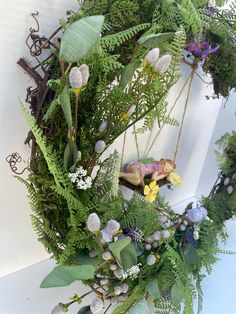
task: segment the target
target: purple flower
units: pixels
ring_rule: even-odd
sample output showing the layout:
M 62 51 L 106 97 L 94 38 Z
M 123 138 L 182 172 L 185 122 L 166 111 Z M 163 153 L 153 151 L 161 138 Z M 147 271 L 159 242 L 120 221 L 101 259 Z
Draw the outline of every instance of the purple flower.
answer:
M 207 41 L 203 41 L 198 43 L 199 42 L 193 41 L 195 42 L 190 43 L 186 48 L 187 51 L 191 52 L 193 56 L 197 57 L 195 58 L 199 58 L 202 60 L 206 59 L 211 53 L 214 53 L 218 51 L 220 47 L 220 46 L 213 48 L 211 46 Z
M 206 5 L 205 8 L 208 14 L 209 15 L 213 15 L 215 13 L 216 9 L 214 6 L 212 6 Z

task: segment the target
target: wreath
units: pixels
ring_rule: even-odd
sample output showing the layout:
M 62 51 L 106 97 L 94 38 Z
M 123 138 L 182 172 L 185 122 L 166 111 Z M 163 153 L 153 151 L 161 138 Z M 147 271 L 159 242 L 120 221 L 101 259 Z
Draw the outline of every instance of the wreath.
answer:
M 58 264 L 41 283 L 42 288 L 66 286 L 78 279 L 91 289 L 83 295 L 74 295 L 68 303 L 59 303 L 51 313 L 67 312 L 70 305 L 76 303 L 83 304 L 78 313 L 130 313 L 193 313 L 193 299 L 198 297 L 198 313 L 202 310 L 203 297 L 201 287 L 204 269 L 209 273 L 219 253 L 223 251 L 218 248 L 219 237 L 226 238 L 224 222 L 234 216 L 236 207 L 236 134 L 227 134 L 219 141 L 224 153 L 219 153 L 221 173 L 209 197 L 204 198 L 197 204 L 191 204 L 180 214 L 175 213 L 158 191 L 164 184 L 170 188 L 184 184 L 174 171 L 192 80 L 195 75 L 204 80 L 196 71 L 201 64 L 206 74 L 210 73 L 213 81 L 215 94 L 207 97 L 227 97 L 236 84 L 236 68 L 235 27 L 236 3 L 231 4 L 230 10 L 222 8 L 226 1 L 184 0 L 121 0 L 83 0 L 77 12 L 68 11 L 68 18 L 60 21 L 60 27 L 48 38 L 41 36 L 36 13 L 32 14 L 38 28 L 31 28 L 26 42 L 37 64 L 33 66 L 23 57 L 17 62 L 36 82 L 36 87 L 27 89 L 26 101 L 29 105 L 30 113 L 21 99 L 20 103 L 23 114 L 30 128 L 25 143 L 31 145 L 31 157 L 26 169 L 19 171 L 16 164 L 22 160 L 16 152 L 6 158 L 18 178 L 27 188 L 33 213 L 32 222 L 39 239 Z M 176 126 L 179 133 L 174 156 L 169 159 L 156 160 L 147 154 L 141 159 L 137 138 L 139 134 L 150 130 L 156 120 L 159 126 L 158 137 L 165 124 Z M 170 111 L 167 98 L 170 89 L 179 79 L 180 67 L 183 62 L 191 66 L 191 71 Z M 127 132 L 131 127 L 134 133 L 138 160 L 130 162 L 125 168 L 123 164 Z M 170 115 L 185 87 L 188 89 L 183 115 L 180 122 Z M 123 136 L 123 150 L 112 154 L 105 160 L 103 153 L 119 136 Z M 132 198 L 126 199 L 119 188 L 120 183 L 133 189 Z M 96 294 L 91 304 L 87 304 L 86 298 L 91 292 Z M 20 176 L 27 169 L 27 180 Z M 137 129 L 140 120 L 144 124 Z

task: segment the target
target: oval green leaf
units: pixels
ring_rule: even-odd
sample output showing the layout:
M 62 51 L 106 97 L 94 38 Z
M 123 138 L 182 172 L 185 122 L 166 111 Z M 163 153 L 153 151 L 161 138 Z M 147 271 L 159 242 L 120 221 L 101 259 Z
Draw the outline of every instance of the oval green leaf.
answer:
M 104 16 L 100 15 L 95 16 L 91 16 L 83 18 L 71 24 L 65 31 L 62 37 L 61 44 L 60 53 L 59 58 L 69 63 L 78 62 L 82 58 L 86 56 L 89 52 L 95 45 L 101 33 L 104 21 Z
M 148 304 L 146 300 L 143 300 L 137 303 L 129 310 L 128 314 L 151 314 L 151 312 L 149 308 Z
M 155 279 L 151 281 L 145 285 L 145 290 L 147 291 L 149 295 L 152 299 L 154 301 L 160 298 L 161 294 L 160 296 L 160 291 L 158 285 L 157 279 Z
M 76 162 L 78 158 L 78 148 L 76 144 L 74 142 L 70 141 L 69 142 L 66 146 L 64 153 L 64 167 L 67 172 Z
M 120 253 L 120 262 L 123 268 L 126 270 L 136 265 L 137 265 L 137 256 L 135 248 L 133 244 L 131 243 L 125 247 Z
M 81 265 L 77 266 L 58 266 L 56 267 L 45 277 L 40 286 L 42 288 L 56 287 L 60 287 L 69 285 L 76 280 L 86 280 L 93 279 L 94 277 L 95 269 L 96 268 L 91 265 Z
M 68 84 L 66 84 L 61 95 L 60 94 L 59 100 L 64 114 L 66 121 L 68 125 L 68 128 L 71 128 L 72 126 L 72 119 L 71 106 L 70 102 L 69 89 Z
M 177 284 L 175 284 L 172 286 L 171 293 L 171 299 L 172 303 L 174 306 L 178 306 L 180 303 L 183 297 Z
M 85 306 L 83 307 L 79 310 L 77 314 L 92 314 L 91 309 L 90 311 L 90 306 Z

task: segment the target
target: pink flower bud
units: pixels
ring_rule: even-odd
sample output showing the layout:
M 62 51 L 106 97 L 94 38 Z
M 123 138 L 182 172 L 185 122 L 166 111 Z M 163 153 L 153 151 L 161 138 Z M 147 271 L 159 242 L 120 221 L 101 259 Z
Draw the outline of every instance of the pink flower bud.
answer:
M 83 78 L 81 72 L 78 67 L 73 67 L 70 72 L 69 77 L 70 84 L 72 88 L 77 89 L 81 87 L 82 87 L 83 82 Z
M 155 64 L 153 68 L 154 72 L 161 73 L 165 73 L 169 67 L 171 63 L 172 57 L 169 55 L 165 55 L 161 57 Z
M 87 84 L 89 77 L 89 69 L 87 65 L 85 64 L 81 65 L 79 68 L 80 73 L 81 71 L 82 79 L 82 86 L 85 86 Z
M 159 48 L 155 48 L 153 49 L 146 55 L 145 60 L 149 65 L 152 65 L 156 63 L 159 58 L 160 51 Z

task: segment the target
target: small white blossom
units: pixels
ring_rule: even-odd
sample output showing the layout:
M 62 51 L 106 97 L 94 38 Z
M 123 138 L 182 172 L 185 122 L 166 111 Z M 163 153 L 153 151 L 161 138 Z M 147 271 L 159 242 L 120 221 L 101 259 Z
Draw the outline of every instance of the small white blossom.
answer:
M 92 302 L 90 306 L 90 309 L 93 314 L 97 314 L 97 313 L 101 312 L 101 309 L 102 311 L 104 305 L 102 300 L 99 298 L 95 298 Z
M 156 262 L 156 257 L 153 255 L 148 255 L 147 258 L 147 265 L 151 266 L 155 264 Z
M 173 58 L 169 55 L 165 55 L 163 56 L 157 61 L 153 67 L 154 72 L 161 73 L 165 73 L 169 67 L 172 59 Z
M 136 265 L 132 267 L 124 272 L 122 278 L 123 276 L 123 279 L 131 278 L 129 279 L 134 280 L 137 278 L 140 271 L 140 266 L 141 266 L 143 265 L 139 263 L 139 264 Z
M 99 231 L 100 229 L 100 220 L 97 214 L 95 213 L 91 213 L 88 218 L 87 223 L 87 227 L 90 232 L 95 233 Z
M 87 174 L 87 170 L 83 169 L 80 165 L 75 173 L 69 173 L 68 176 L 70 178 L 72 183 L 76 183 L 78 189 L 86 190 L 92 187 L 92 179 L 90 176 L 86 176 Z
M 145 61 L 150 65 L 152 65 L 156 63 L 159 58 L 160 51 L 159 48 L 155 48 L 150 51 L 148 53 L 145 58 Z

